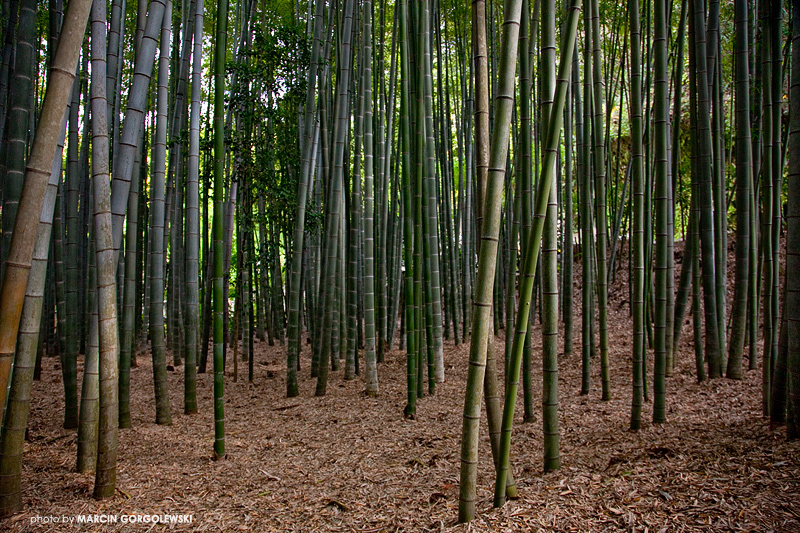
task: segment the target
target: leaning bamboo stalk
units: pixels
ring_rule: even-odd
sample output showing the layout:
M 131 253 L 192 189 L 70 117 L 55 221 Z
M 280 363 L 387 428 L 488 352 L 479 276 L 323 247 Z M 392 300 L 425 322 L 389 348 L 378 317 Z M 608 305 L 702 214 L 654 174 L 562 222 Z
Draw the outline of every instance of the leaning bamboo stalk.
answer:
M 75 77 L 76 66 L 91 5 L 91 0 L 74 0 L 69 3 L 56 54 L 50 73 L 39 122 L 26 167 L 25 186 L 21 197 L 7 258 L 5 272 L 0 291 L 0 406 L 5 406 L 13 356 L 32 259 L 44 197 L 60 135 L 65 111 Z
M 539 181 L 531 232 L 527 244 L 521 277 L 520 294 L 520 302 L 511 355 L 513 359 L 510 368 L 511 375 L 506 392 L 500 450 L 500 462 L 496 479 L 494 504 L 499 507 L 505 502 L 506 492 L 506 478 L 508 474 L 511 433 L 524 343 L 529 323 L 530 307 L 538 256 L 541 245 L 551 188 L 555 173 L 556 160 L 559 156 L 558 145 L 560 136 L 570 68 L 580 12 L 580 0 L 573 0 L 569 8 L 558 72 L 554 99 L 544 146 L 544 158 Z M 545 447 L 557 446 L 557 433 L 555 442 L 546 442 Z
M 132 78 L 123 128 L 119 141 L 119 146 L 115 146 L 113 169 L 112 198 L 112 211 L 115 249 L 119 249 L 122 242 L 123 225 L 134 164 L 147 101 L 148 93 L 162 21 L 166 7 L 166 0 L 151 0 L 141 41 L 141 45 L 136 47 L 135 70 Z
M 479 424 L 484 380 L 486 375 L 487 347 L 490 335 L 493 292 L 496 267 L 505 172 L 510 132 L 510 125 L 514 104 L 514 88 L 522 4 L 522 0 L 506 0 L 504 12 L 505 16 L 501 48 L 500 82 L 495 103 L 492 143 L 488 159 L 488 176 L 485 195 L 479 195 L 479 203 L 483 212 L 478 225 L 481 231 L 481 242 L 472 313 L 473 330 L 470 345 L 470 361 L 468 374 L 462 426 L 459 521 L 464 523 L 475 517 Z M 476 118 L 479 123 L 484 118 L 481 112 Z M 505 494 L 505 478 L 502 488 Z M 488 107 L 485 119 L 488 120 Z
M 45 283 L 53 215 L 55 208 L 62 163 L 61 154 L 64 145 L 66 112 L 61 127 L 60 138 L 54 159 L 39 222 L 38 235 L 32 258 L 32 267 L 24 301 L 14 368 L 0 445 L 0 516 L 7 516 L 22 510 L 21 479 L 24 441 L 29 411 L 35 361 L 39 336 L 39 328 Z
M 291 397 L 299 395 L 297 380 L 297 369 L 300 350 L 301 279 L 304 245 L 304 228 L 308 186 L 312 177 L 311 166 L 316 157 L 316 144 L 313 133 L 318 131 L 318 127 L 311 122 L 314 116 L 314 95 L 321 44 L 323 25 L 323 1 L 316 0 L 315 5 L 313 40 L 309 70 L 303 130 L 306 136 L 302 146 L 302 171 L 298 183 L 297 208 L 293 238 L 293 248 L 289 289 L 287 373 L 287 396 Z

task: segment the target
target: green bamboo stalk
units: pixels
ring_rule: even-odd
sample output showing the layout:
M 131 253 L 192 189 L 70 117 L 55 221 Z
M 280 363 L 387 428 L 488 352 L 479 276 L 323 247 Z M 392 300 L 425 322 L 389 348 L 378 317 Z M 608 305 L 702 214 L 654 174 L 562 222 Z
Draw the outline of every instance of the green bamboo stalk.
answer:
M 166 348 L 164 342 L 164 287 L 166 264 L 165 258 L 166 248 L 164 243 L 165 229 L 165 199 L 167 123 L 168 99 L 167 86 L 169 63 L 169 48 L 172 0 L 167 0 L 161 35 L 161 45 L 159 57 L 158 91 L 156 125 L 156 136 L 153 148 L 153 164 L 151 184 L 151 201 L 152 209 L 150 225 L 152 234 L 151 261 L 152 270 L 150 336 L 153 365 L 154 390 L 156 402 L 156 423 L 170 425 L 171 421 L 166 366 Z
M 761 50 L 762 78 L 762 149 L 761 186 L 763 203 L 761 221 L 760 248 L 763 277 L 763 319 L 762 392 L 762 407 L 764 417 L 771 415 L 770 396 L 774 355 L 772 351 L 773 344 L 772 340 L 776 324 L 772 302 L 777 296 L 773 291 L 773 248 L 772 232 L 774 201 L 772 172 L 772 161 L 773 153 L 772 146 L 774 142 L 772 121 L 774 116 L 773 112 L 771 62 L 772 30 L 769 18 L 770 4 L 765 2 L 759 5 L 762 28 L 762 46 Z
M 520 288 L 520 303 L 512 353 L 511 376 L 506 392 L 498 471 L 495 487 L 494 506 L 498 507 L 504 504 L 506 495 L 506 477 L 508 473 L 511 435 L 523 346 L 527 332 L 535 272 L 545 224 L 545 213 L 548 207 L 554 177 L 565 104 L 569 75 L 580 13 L 580 0 L 573 0 L 569 6 L 561 45 L 562 53 L 559 64 L 552 110 L 550 114 L 544 147 L 544 157 L 537 191 L 532 230 L 526 248 Z M 557 393 L 557 373 L 545 363 L 545 373 L 555 384 L 551 381 L 548 388 L 549 394 L 543 398 L 543 404 L 556 408 L 546 412 L 550 420 L 546 423 L 552 432 L 545 432 L 546 468 L 558 468 Z
M 772 40 L 770 48 L 772 104 L 772 149 L 770 174 L 772 182 L 772 231 L 771 235 L 772 245 L 772 306 L 771 313 L 773 323 L 771 333 L 771 364 L 775 368 L 778 357 L 779 332 L 781 322 L 779 310 L 780 304 L 780 235 L 783 223 L 782 192 L 783 165 L 782 144 L 782 103 L 784 92 L 784 78 L 782 64 L 783 32 L 783 2 L 778 0 L 770 3 L 770 36 Z M 786 392 L 780 385 L 780 380 L 785 379 L 785 374 L 772 373 L 775 382 L 774 395 L 782 395 Z
M 184 380 L 184 414 L 193 414 L 197 412 L 196 384 L 196 367 L 200 346 L 199 297 L 199 256 L 200 252 L 199 217 L 200 194 L 199 190 L 200 128 L 200 102 L 202 90 L 201 82 L 204 6 L 203 0 L 195 0 L 192 64 L 191 106 L 190 121 L 188 167 L 186 186 L 186 310 L 187 314 Z
M 304 130 L 306 137 L 303 146 L 302 172 L 298 184 L 297 209 L 293 234 L 293 250 L 291 268 L 291 279 L 289 297 L 287 372 L 287 397 L 293 397 L 299 394 L 297 379 L 297 363 L 300 351 L 300 337 L 301 277 L 304 247 L 304 228 L 308 188 L 311 178 L 310 167 L 317 151 L 312 151 L 313 141 L 312 142 L 313 131 L 318 129 L 312 125 L 315 86 L 317 78 L 317 70 L 321 45 L 323 25 L 322 13 L 323 7 L 323 0 L 316 0 L 315 7 L 313 37 L 304 115 Z
M 360 89 L 361 75 L 364 66 L 359 61 L 358 70 L 351 83 L 353 93 L 357 95 L 355 104 L 356 112 L 353 138 L 355 150 L 353 155 L 352 186 L 349 181 L 345 179 L 345 199 L 346 213 L 344 223 L 345 229 L 344 233 L 347 237 L 345 254 L 346 268 L 345 290 L 346 294 L 345 311 L 341 320 L 346 322 L 347 343 L 346 351 L 342 352 L 345 359 L 344 379 L 349 380 L 354 379 L 356 372 L 356 362 L 359 348 L 357 344 L 359 285 L 358 265 L 360 252 L 359 239 L 360 227 L 362 215 L 361 210 L 362 198 L 361 175 L 361 155 L 363 144 L 362 130 L 363 126 L 363 95 Z
M 681 182 L 680 169 L 681 147 L 680 143 L 681 133 L 681 105 L 683 89 L 683 75 L 685 40 L 685 34 L 688 0 L 682 0 L 677 39 L 677 56 L 674 63 L 673 118 L 671 157 L 671 169 L 673 206 L 676 195 L 677 186 Z M 680 337 L 691 280 L 691 263 L 690 256 L 686 255 L 690 248 L 686 229 L 684 226 L 684 258 L 678 287 L 673 306 L 674 314 L 672 321 L 673 328 L 667 332 L 672 340 L 668 340 L 668 357 L 671 360 L 667 371 L 674 370 L 676 360 L 675 353 Z M 674 206 L 673 208 L 673 222 L 674 220 Z
M 603 119 L 603 91 L 605 84 L 601 71 L 602 65 L 598 0 L 591 0 L 591 12 L 593 69 L 594 111 L 593 125 L 594 145 L 595 201 L 597 231 L 596 244 L 597 280 L 595 288 L 597 294 L 601 372 L 602 400 L 610 400 L 610 373 L 608 357 L 608 320 L 607 316 L 608 280 L 607 240 L 608 230 L 606 199 L 606 155 Z
M 702 281 L 702 273 L 700 269 L 701 252 L 700 231 L 699 227 L 701 215 L 700 211 L 698 164 L 698 95 L 697 86 L 699 76 L 695 65 L 697 56 L 696 43 L 694 39 L 695 29 L 694 17 L 689 17 L 688 30 L 689 51 L 690 105 L 691 155 L 691 187 L 689 229 L 690 234 L 689 243 L 691 248 L 693 337 L 695 353 L 695 364 L 698 384 L 706 379 L 706 373 L 704 363 L 704 347 L 702 315 L 700 296 Z
M 630 90 L 631 122 L 631 156 L 633 191 L 633 237 L 632 241 L 633 259 L 631 266 L 633 291 L 632 302 L 633 326 L 632 387 L 631 418 L 630 427 L 633 431 L 641 428 L 641 415 L 643 396 L 644 352 L 645 348 L 644 327 L 644 272 L 645 264 L 644 225 L 644 183 L 642 153 L 641 45 L 641 30 L 639 0 L 629 0 L 628 7 L 631 49 L 630 72 L 631 86 Z
M 135 331 L 136 327 L 137 271 L 140 252 L 138 248 L 139 226 L 139 194 L 141 183 L 137 170 L 140 164 L 140 158 L 137 153 L 134 171 L 134 176 L 129 194 L 129 201 L 126 225 L 125 264 L 125 282 L 123 288 L 123 308 L 122 331 L 120 339 L 119 384 L 119 428 L 131 428 L 130 401 L 130 371 L 131 363 L 135 355 L 136 347 Z
M 552 471 L 560 468 L 560 457 L 558 443 L 558 256 L 557 229 L 558 223 L 557 184 L 555 179 L 551 179 L 550 190 L 536 191 L 548 197 L 542 240 L 542 306 L 542 340 L 543 390 L 542 394 L 543 414 L 542 420 L 545 443 L 544 458 L 544 471 Z M 541 89 L 540 96 L 540 106 L 542 131 L 549 132 L 549 123 L 554 120 L 553 102 L 556 80 L 555 1 L 547 0 L 541 3 L 540 72 Z M 569 86 L 568 75 L 565 89 Z
M 434 382 L 445 382 L 442 337 L 443 337 L 439 241 L 438 231 L 437 192 L 435 170 L 435 149 L 433 119 L 433 90 L 430 36 L 431 32 L 430 15 L 430 0 L 423 0 L 421 6 L 420 26 L 422 30 L 421 62 L 423 70 L 425 138 L 424 170 L 425 174 L 424 188 L 426 201 L 426 215 L 428 222 L 428 232 L 426 238 L 429 248 L 427 259 L 430 265 L 429 287 L 432 305 L 432 324 L 434 375 Z
M 668 223 L 670 198 L 668 168 L 668 144 L 669 114 L 667 55 L 667 38 L 666 1 L 656 0 L 654 4 L 654 28 L 655 84 L 654 88 L 655 128 L 655 143 L 654 158 L 655 162 L 656 226 L 655 301 L 654 375 L 653 384 L 654 395 L 653 412 L 653 423 L 662 423 L 666 421 L 667 318 L 667 277 L 669 273 L 667 256 L 668 252 L 669 227 Z
M 583 92 L 584 107 L 583 114 L 583 169 L 579 191 L 581 210 L 581 223 L 582 291 L 582 381 L 580 395 L 589 395 L 591 384 L 591 358 L 595 350 L 593 339 L 595 307 L 593 297 L 595 282 L 593 266 L 592 247 L 593 237 L 591 200 L 592 152 L 593 99 L 592 36 L 590 29 L 591 21 L 591 7 L 584 3 Z
M 706 341 L 706 357 L 710 379 L 721 376 L 718 314 L 716 292 L 716 254 L 713 230 L 712 186 L 711 155 L 711 131 L 708 87 L 707 80 L 706 28 L 703 3 L 699 0 L 693 0 L 694 37 L 697 103 L 697 163 L 700 218 L 700 235 L 702 254 L 702 270 Z
M 214 54 L 214 177 L 213 185 L 214 193 L 213 226 L 213 294 L 214 332 L 213 336 L 214 402 L 215 437 L 213 449 L 215 459 L 222 459 L 225 455 L 224 381 L 223 338 L 224 319 L 223 314 L 224 307 L 223 296 L 224 281 L 223 202 L 223 183 L 225 171 L 225 136 L 224 115 L 225 65 L 227 49 L 228 0 L 217 0 L 216 39 Z
M 707 72 L 711 117 L 711 158 L 713 198 L 713 217 L 715 256 L 715 296 L 717 300 L 718 356 L 719 376 L 723 375 L 727 362 L 726 335 L 727 296 L 727 220 L 728 206 L 726 200 L 726 177 L 723 142 L 724 114 L 720 84 L 721 73 L 719 29 L 719 0 L 710 0 L 708 4 L 707 27 Z
M 748 9 L 747 2 L 743 0 L 735 0 L 735 29 L 736 33 L 735 54 L 736 96 L 736 232 L 736 266 L 734 290 L 734 303 L 732 307 L 731 328 L 727 369 L 726 374 L 729 379 L 742 379 L 742 362 L 747 328 L 750 263 L 750 185 L 752 178 L 751 138 L 749 114 L 750 110 L 749 69 Z
M 81 334 L 80 308 L 78 295 L 80 270 L 79 238 L 80 234 L 79 211 L 79 178 L 77 165 L 78 155 L 78 129 L 80 93 L 80 82 L 75 80 L 72 87 L 68 114 L 67 157 L 65 180 L 66 198 L 65 207 L 65 229 L 66 241 L 65 246 L 66 314 L 67 326 L 65 351 L 61 358 L 65 397 L 64 429 L 76 428 L 78 424 L 77 371 L 77 358 L 80 350 Z
M 749 370 L 755 370 L 759 359 L 758 348 L 758 340 L 759 328 L 752 325 L 758 325 L 758 313 L 760 301 L 760 291 L 759 275 L 760 271 L 758 230 L 759 226 L 758 190 L 757 186 L 760 166 L 760 124 L 761 120 L 760 75 L 761 64 L 759 50 L 761 41 L 755 38 L 758 18 L 754 9 L 749 15 L 752 25 L 749 31 L 749 47 L 751 51 L 749 59 L 751 73 L 755 73 L 753 79 L 751 99 L 751 146 L 752 168 L 749 203 L 750 215 L 750 233 L 749 268 L 748 323 Z M 752 9 L 749 4 L 748 10 Z
M 564 113 L 564 182 L 563 205 L 564 220 L 563 239 L 563 262 L 562 266 L 563 280 L 562 310 L 564 326 L 564 347 L 563 351 L 565 359 L 573 353 L 573 327 L 574 322 L 573 303 L 574 230 L 573 193 L 573 99 L 572 83 L 567 89 L 567 101 Z
M 402 145 L 402 206 L 403 210 L 404 260 L 405 267 L 403 291 L 406 343 L 406 382 L 407 400 L 403 415 L 408 418 L 414 418 L 416 411 L 417 372 L 416 367 L 416 319 L 414 311 L 413 252 L 414 243 L 412 173 L 411 162 L 410 103 L 409 53 L 407 24 L 408 12 L 405 0 L 399 0 L 399 15 L 398 36 L 400 50 L 401 94 L 400 128 Z
M 366 346 L 365 353 L 365 384 L 367 394 L 375 396 L 378 392 L 378 377 L 377 370 L 375 321 L 374 236 L 373 218 L 375 209 L 374 202 L 373 179 L 374 170 L 373 149 L 373 113 L 372 88 L 372 0 L 365 0 L 363 7 L 364 29 L 364 67 L 362 85 L 364 112 L 364 182 L 365 196 L 364 219 L 364 255 L 365 341 Z
M 666 164 L 667 211 L 666 268 L 665 341 L 665 377 L 673 376 L 675 365 L 675 356 L 673 342 L 673 338 L 675 311 L 675 225 L 675 180 L 672 176 L 672 170 L 670 158 L 671 140 L 671 128 L 680 129 L 680 120 L 672 121 L 670 114 L 670 80 L 667 73 L 666 91 L 664 96 L 666 111 L 666 156 L 668 160 Z M 668 46 L 669 48 L 672 35 L 671 24 L 674 8 L 674 4 L 670 2 L 666 11 L 666 31 Z M 682 23 L 679 28 L 678 33 L 682 32 Z M 665 67 L 665 71 L 670 67 Z
M 11 236 L 18 207 L 24 184 L 25 162 L 32 100 L 31 95 L 34 89 L 34 69 L 36 62 L 34 44 L 36 40 L 38 3 L 34 0 L 20 0 L 16 28 L 10 25 L 7 31 L 13 34 L 16 39 L 13 73 L 9 89 L 8 102 L 9 107 L 3 118 L 7 126 L 3 143 L 4 153 L 4 177 L 2 187 L 2 236 L 0 261 L 5 262 L 5 256 L 11 241 Z M 0 273 L 5 268 L 1 266 Z
M 328 212 L 327 237 L 328 256 L 324 276 L 324 287 L 335 287 L 337 259 L 339 248 L 342 195 L 342 186 L 344 178 L 344 170 L 345 142 L 349 128 L 350 117 L 348 93 L 350 73 L 351 69 L 350 65 L 353 10 L 353 0 L 347 0 L 345 6 L 344 21 L 341 39 L 341 62 L 337 84 L 337 104 L 334 133 L 333 171 L 331 189 L 331 206 Z M 331 346 L 337 339 L 328 334 L 334 324 L 337 305 L 333 305 L 337 298 L 334 290 L 324 291 L 323 307 L 324 311 L 322 330 L 322 345 L 320 353 L 319 370 L 315 392 L 315 396 L 324 396 L 326 391 L 329 364 L 339 355 L 331 350 Z
M 695 347 L 695 366 L 698 383 L 706 380 L 706 372 L 704 364 L 702 316 L 700 290 L 701 292 L 702 279 L 700 268 L 699 210 L 699 208 L 693 208 L 693 213 L 689 218 L 692 235 L 690 239 L 692 268 L 692 297 L 693 339 Z
M 497 256 L 503 186 L 510 133 L 510 125 L 514 99 L 514 86 L 522 0 L 507 0 L 505 4 L 500 67 L 501 78 L 495 103 L 491 148 L 488 161 L 489 174 L 483 206 L 482 220 L 478 225 L 481 230 L 478 270 L 473 301 L 472 323 L 473 329 L 470 345 L 470 360 L 463 418 L 461 456 L 461 476 L 459 498 L 459 522 L 466 522 L 474 518 L 477 473 L 478 427 L 483 384 L 486 372 L 486 347 L 490 339 L 492 298 Z M 473 3 L 473 20 L 481 21 L 475 14 L 477 8 Z M 477 115 L 479 124 L 483 117 Z

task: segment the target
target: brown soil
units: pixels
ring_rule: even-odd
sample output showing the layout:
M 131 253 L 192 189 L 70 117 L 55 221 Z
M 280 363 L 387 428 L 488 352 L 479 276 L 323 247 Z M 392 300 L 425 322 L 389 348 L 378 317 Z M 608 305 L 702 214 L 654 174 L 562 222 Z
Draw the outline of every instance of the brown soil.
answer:
M 419 400 L 416 420 L 404 420 L 405 357 L 393 350 L 379 369 L 381 395 L 367 398 L 361 379 L 344 382 L 341 372 L 331 373 L 327 397 L 314 398 L 314 381 L 308 377 L 308 346 L 304 346 L 300 397 L 285 398 L 284 347 L 256 343 L 255 383 L 248 383 L 241 365 L 239 383 L 226 376 L 226 459 L 213 462 L 212 375 L 198 375 L 199 415 L 182 415 L 182 367 L 169 374 L 173 425 L 155 425 L 151 364 L 145 355 L 132 373 L 133 429 L 121 430 L 116 497 L 102 503 L 92 499 L 93 475 L 75 473 L 76 431 L 61 429 L 63 394 L 57 359 L 45 359 L 41 381 L 35 384 L 22 473 L 24 512 L 0 523 L 0 529 L 23 530 L 138 531 L 172 529 L 207 531 L 685 531 L 800 531 L 800 443 L 786 443 L 784 429 L 772 430 L 761 415 L 761 371 L 749 372 L 743 381 L 719 380 L 696 384 L 690 330 L 683 334 L 676 374 L 668 380 L 668 422 L 629 432 L 631 331 L 624 291 L 610 299 L 612 401 L 600 402 L 599 361 L 593 361 L 593 388 L 590 396 L 580 396 L 580 354 L 561 358 L 560 387 L 561 471 L 542 474 L 542 419 L 523 425 L 520 402 L 512 447 L 514 470 L 521 498 L 492 510 L 493 471 L 484 422 L 478 483 L 478 518 L 469 525 L 457 525 L 460 438 L 468 346 L 446 343 L 446 382 L 437 385 L 436 394 Z M 34 522 L 45 516 L 192 514 L 192 525 L 41 525 Z M 541 388 L 538 369 L 534 376 L 537 411 Z M 646 403 L 642 418 L 649 420 L 653 404 Z

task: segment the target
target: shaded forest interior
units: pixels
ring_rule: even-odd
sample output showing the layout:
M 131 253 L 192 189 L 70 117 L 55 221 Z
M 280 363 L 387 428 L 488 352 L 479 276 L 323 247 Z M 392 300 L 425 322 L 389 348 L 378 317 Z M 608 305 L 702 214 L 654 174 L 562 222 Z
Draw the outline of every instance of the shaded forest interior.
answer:
M 0 18 L 0 407 L 0 525 L 23 531 L 40 529 L 44 517 L 191 515 L 190 529 L 279 531 L 722 530 L 792 531 L 800 529 L 800 275 L 800 163 L 800 1 L 692 0 L 472 0 L 181 0 L 3 0 Z
M 254 382 L 227 382 L 226 401 L 229 451 L 225 461 L 212 461 L 209 425 L 213 423 L 211 375 L 198 375 L 198 416 L 175 416 L 172 427 L 154 424 L 150 358 L 146 356 L 132 373 L 133 428 L 121 432 L 120 493 L 109 501 L 90 500 L 94 476 L 75 472 L 76 434 L 51 422 L 61 416 L 62 406 L 58 360 L 46 358 L 42 381 L 36 384 L 23 474 L 25 511 L 6 521 L 14 531 L 38 530 L 29 523 L 33 516 L 192 513 L 197 530 L 310 531 L 467 531 L 466 524 L 457 525 L 460 418 L 468 357 L 467 346 L 446 342 L 444 351 L 448 380 L 438 385 L 436 395 L 422 398 L 417 419 L 403 420 L 405 353 L 397 349 L 387 352 L 380 396 L 365 396 L 362 383 L 335 375 L 326 397 L 313 397 L 314 381 L 301 380 L 299 397 L 285 398 L 285 348 L 256 341 Z M 478 520 L 470 522 L 470 531 L 595 531 L 649 529 L 793 531 L 800 527 L 798 441 L 786 442 L 784 431 L 772 431 L 760 416 L 760 374 L 748 371 L 743 381 L 717 380 L 696 383 L 690 328 L 677 350 L 676 372 L 670 380 L 669 424 L 646 424 L 637 434 L 627 430 L 629 397 L 624 377 L 630 373 L 630 320 L 625 306 L 612 305 L 610 338 L 613 400 L 602 403 L 597 386 L 588 396 L 580 396 L 581 366 L 576 354 L 562 361 L 560 377 L 563 469 L 542 475 L 543 436 L 540 416 L 525 424 L 519 415 L 513 458 L 521 498 L 499 509 L 492 509 L 493 468 L 487 459 L 479 465 Z M 170 398 L 175 406 L 182 400 L 183 382 L 179 371 L 170 372 Z M 480 446 L 482 458 L 490 454 L 488 435 L 483 431 Z M 301 352 L 302 365 L 310 364 L 310 349 Z M 624 293 L 628 288 L 617 282 L 610 293 Z

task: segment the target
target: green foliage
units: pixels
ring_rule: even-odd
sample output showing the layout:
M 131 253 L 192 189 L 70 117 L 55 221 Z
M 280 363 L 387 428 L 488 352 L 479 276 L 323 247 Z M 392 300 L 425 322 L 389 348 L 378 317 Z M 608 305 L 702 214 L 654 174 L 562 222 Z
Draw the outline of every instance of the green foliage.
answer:
M 280 222 L 277 229 L 285 230 L 293 224 L 300 156 L 297 113 L 304 101 L 306 84 L 304 74 L 308 68 L 310 43 L 303 26 L 297 24 L 293 18 L 276 10 L 265 13 L 262 21 L 254 24 L 252 46 L 241 52 L 238 61 L 229 62 L 226 69 L 235 81 L 229 96 L 229 102 L 237 117 L 237 124 L 231 134 L 231 150 L 235 161 L 233 178 L 249 184 L 256 196 L 266 198 L 266 219 Z

